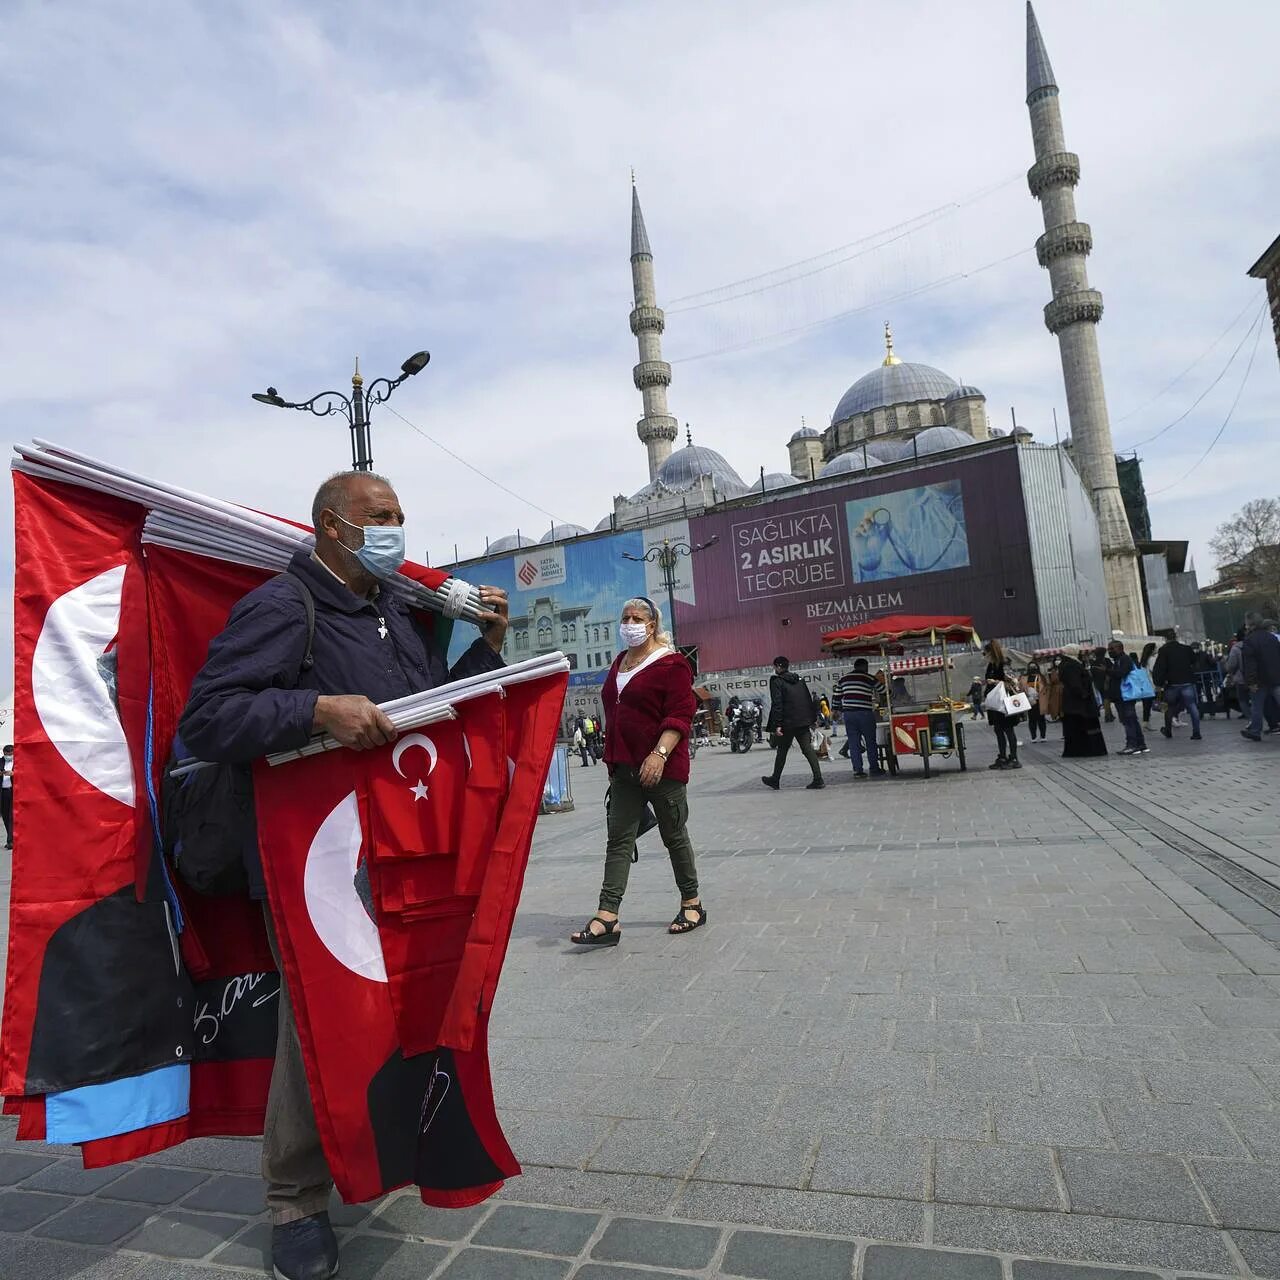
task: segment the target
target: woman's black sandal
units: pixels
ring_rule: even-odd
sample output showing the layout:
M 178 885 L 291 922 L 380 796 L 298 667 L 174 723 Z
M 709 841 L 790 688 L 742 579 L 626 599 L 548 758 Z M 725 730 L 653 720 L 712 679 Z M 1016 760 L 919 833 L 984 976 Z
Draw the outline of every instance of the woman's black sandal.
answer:
M 695 904 L 683 905 L 669 928 L 670 934 L 679 934 L 686 933 L 700 927 L 706 923 L 707 913 L 703 904 L 699 902 Z M 697 912 L 697 921 L 690 921 L 686 916 L 685 912 Z
M 619 942 L 621 934 L 620 922 L 616 920 L 605 920 L 597 915 L 584 926 L 582 930 L 570 936 L 570 941 L 576 945 L 599 946 L 613 946 Z M 592 921 L 601 923 L 605 927 L 603 932 L 598 934 L 589 928 Z

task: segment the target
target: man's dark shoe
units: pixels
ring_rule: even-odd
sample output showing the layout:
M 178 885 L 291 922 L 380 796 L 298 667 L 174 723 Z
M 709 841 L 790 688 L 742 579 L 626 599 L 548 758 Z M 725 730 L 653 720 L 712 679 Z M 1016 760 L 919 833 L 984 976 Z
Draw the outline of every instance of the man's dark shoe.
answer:
M 1000 757 L 989 766 L 989 770 L 1001 770 L 1005 768 L 1007 764 L 1005 757 Z
M 806 786 L 806 789 L 812 790 L 823 789 L 825 788 L 825 781 L 820 779 L 816 779 Z
M 866 771 L 862 770 L 858 770 L 853 773 L 854 778 L 865 778 L 868 776 Z
M 1170 728 L 1161 726 L 1160 730 L 1161 734 L 1167 738 L 1172 738 L 1172 732 Z
M 1259 742 L 1262 740 L 1260 734 L 1255 734 L 1248 730 L 1241 730 L 1241 735 L 1250 740 L 1255 742 Z
M 1199 733 L 1195 733 L 1190 736 L 1190 740 L 1197 741 L 1202 739 L 1202 735 Z
M 770 776 L 761 776 L 761 782 L 766 786 L 776 791 L 780 789 L 780 784 L 778 780 Z
M 272 1231 L 272 1259 L 273 1273 L 277 1280 L 328 1280 L 338 1274 L 338 1244 L 326 1212 L 281 1225 L 274 1225 Z
M 1005 764 L 1004 768 L 1007 770 L 1018 770 L 1022 768 L 1020 761 L 1016 759 L 1011 759 Z

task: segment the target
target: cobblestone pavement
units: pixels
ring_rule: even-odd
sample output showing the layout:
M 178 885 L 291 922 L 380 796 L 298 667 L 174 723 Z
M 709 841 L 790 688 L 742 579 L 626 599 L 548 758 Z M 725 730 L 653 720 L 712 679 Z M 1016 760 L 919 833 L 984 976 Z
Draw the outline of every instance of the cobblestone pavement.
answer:
M 710 924 L 685 938 L 664 933 L 678 902 L 656 834 L 643 839 L 618 948 L 584 952 L 565 940 L 591 913 L 600 872 L 603 769 L 573 769 L 577 811 L 542 819 L 491 1032 L 495 1085 L 508 1134 L 527 1171 L 489 1205 L 463 1212 L 427 1211 L 410 1195 L 340 1211 L 347 1279 L 673 1280 L 678 1276 L 824 1280 L 1126 1280 L 1199 1276 L 1280 1277 L 1280 1013 L 1280 741 L 1248 744 L 1222 719 L 1206 721 L 1204 742 L 1155 737 L 1149 757 L 1062 762 L 1057 741 L 1024 746 L 1021 773 L 990 773 L 991 733 L 973 724 L 970 773 L 945 762 L 934 777 L 855 783 L 845 761 L 825 765 L 829 789 L 811 794 L 797 759 L 777 795 L 760 787 L 766 754 L 700 753 L 690 799 Z M 72 1152 L 16 1143 L 6 1121 L 0 1154 L 0 1279 L 215 1279 L 262 1271 L 266 1236 L 256 1142 L 208 1139 L 129 1167 L 85 1173 Z

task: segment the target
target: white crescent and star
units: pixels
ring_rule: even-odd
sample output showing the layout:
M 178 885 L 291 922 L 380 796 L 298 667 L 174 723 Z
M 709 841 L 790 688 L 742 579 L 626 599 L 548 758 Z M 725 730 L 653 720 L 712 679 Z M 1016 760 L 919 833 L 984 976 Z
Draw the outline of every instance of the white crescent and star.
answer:
M 62 594 L 48 608 L 33 654 L 31 676 L 33 702 L 44 733 L 69 767 L 94 788 L 130 807 L 135 806 L 135 788 L 129 748 L 111 690 L 99 671 L 98 662 L 119 631 L 121 596 L 126 566 L 120 565 L 103 572 Z
M 433 741 L 424 734 L 409 734 L 399 740 L 392 752 L 391 762 L 398 775 L 408 780 L 401 766 L 401 758 L 406 751 L 412 747 L 419 747 L 426 751 L 429 758 L 428 778 L 435 769 L 438 759 L 438 751 Z M 424 779 L 418 778 L 416 784 L 410 788 L 416 802 L 427 798 L 429 791 Z

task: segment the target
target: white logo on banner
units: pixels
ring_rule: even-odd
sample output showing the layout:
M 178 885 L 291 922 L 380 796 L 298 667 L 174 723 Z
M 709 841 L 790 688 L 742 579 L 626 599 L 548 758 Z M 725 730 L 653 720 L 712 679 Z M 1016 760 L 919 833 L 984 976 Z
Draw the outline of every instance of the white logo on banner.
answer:
M 527 592 L 562 585 L 566 582 L 565 548 L 561 546 L 524 552 L 515 559 L 514 572 L 518 589 Z

